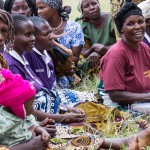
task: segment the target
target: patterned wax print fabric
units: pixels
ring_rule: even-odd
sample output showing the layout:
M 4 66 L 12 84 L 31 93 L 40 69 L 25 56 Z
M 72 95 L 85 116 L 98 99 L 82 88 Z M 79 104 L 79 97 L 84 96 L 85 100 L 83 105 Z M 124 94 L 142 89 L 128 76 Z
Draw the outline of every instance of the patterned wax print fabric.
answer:
M 115 43 L 116 41 L 114 29 L 114 25 L 113 24 L 111 15 L 108 14 L 109 16 L 107 21 L 104 27 L 100 29 L 96 29 L 92 23 L 90 22 L 80 22 L 80 24 L 82 28 L 84 35 L 85 38 L 90 40 L 92 45 L 98 43 L 100 43 L 106 46 L 109 46 Z
M 54 71 L 54 67 L 53 66 L 52 68 L 50 63 L 46 64 L 46 63 L 41 56 L 41 54 L 37 51 L 39 50 L 32 49 L 34 50 L 30 52 L 25 54 L 25 56 L 29 63 L 33 71 L 39 78 L 42 82 L 43 83 L 43 87 L 48 89 L 48 90 L 53 92 L 54 91 L 59 94 L 55 96 L 57 96 L 61 99 L 61 103 L 62 103 L 68 106 L 69 105 L 73 105 L 81 101 L 95 101 L 96 99 L 96 98 L 93 93 L 91 94 L 84 92 L 79 92 L 74 90 L 66 89 L 61 89 L 56 87 L 56 80 Z M 50 71 L 54 73 L 52 75 L 51 73 L 53 79 L 51 83 L 51 79 L 48 76 L 47 70 L 49 70 L 45 68 L 49 68 Z M 45 105 L 44 107 L 46 108 Z M 47 111 L 46 109 L 45 111 Z
M 87 150 L 98 150 L 102 144 L 103 142 L 103 138 L 102 133 L 99 132 L 98 131 L 96 135 L 95 132 L 90 132 L 88 127 L 87 126 L 83 124 L 82 125 L 79 123 L 74 124 L 76 125 L 59 125 L 59 124 L 56 126 L 57 132 L 55 137 L 50 139 L 50 146 L 52 150 Z
M 67 106 L 73 106 L 81 102 L 91 101 L 96 102 L 97 102 L 97 99 L 94 93 L 89 91 L 84 91 L 82 92 L 74 90 L 68 89 L 59 89 L 57 90 L 59 95 L 59 96 L 61 99 L 61 103 Z
M 125 122 L 128 116 L 128 113 L 120 110 L 114 107 L 108 107 L 102 104 L 91 102 L 83 102 L 85 103 L 81 103 L 76 106 L 78 108 L 80 108 L 84 110 L 86 115 L 85 122 L 85 123 L 94 128 L 98 131 L 102 132 L 106 131 L 110 133 L 116 130 L 116 125 L 118 128 L 121 127 L 123 122 Z M 111 131 L 110 128 L 110 123 L 111 125 Z
M 73 48 L 71 47 L 76 47 L 80 46 L 84 44 L 84 36 L 80 25 L 76 22 L 70 21 L 72 20 L 67 20 L 67 23 L 64 29 L 64 31 L 63 35 L 57 38 L 58 42 L 63 45 L 69 49 Z
M 4 109 L 7 109 L 1 106 L 0 109 L 0 144 L 5 146 L 10 147 L 16 145 L 20 143 L 23 143 L 30 140 L 32 137 L 34 130 L 35 127 L 39 126 L 39 125 L 36 121 L 34 116 L 32 115 L 27 116 L 24 120 L 17 117 L 10 113 L 6 110 Z
M 51 7 L 58 10 L 62 8 L 62 4 L 63 4 L 62 0 L 42 0 L 40 1 L 46 4 L 50 6 L 48 7 Z
M 59 97 L 57 92 L 54 90 L 52 90 L 50 91 L 44 88 L 42 88 L 41 91 L 36 94 L 35 99 L 33 105 L 33 107 L 37 110 L 39 110 L 46 113 L 56 114 L 59 113 L 59 105 L 61 101 L 60 97 Z

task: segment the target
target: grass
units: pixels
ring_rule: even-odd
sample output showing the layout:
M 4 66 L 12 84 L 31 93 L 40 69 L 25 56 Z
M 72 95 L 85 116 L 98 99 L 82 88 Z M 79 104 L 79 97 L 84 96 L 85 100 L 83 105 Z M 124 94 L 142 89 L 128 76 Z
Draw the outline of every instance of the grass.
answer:
M 70 15 L 70 19 L 72 20 L 76 20 L 74 19 L 78 17 L 81 15 L 78 11 L 77 8 L 77 4 L 78 0 L 63 0 L 63 5 L 68 5 L 72 7 L 72 11 Z M 105 12 L 110 12 L 110 2 L 109 4 L 110 0 L 99 0 L 101 6 L 101 10 Z
M 108 120 L 107 126 L 105 131 L 103 133 L 104 136 L 107 137 L 123 137 L 130 136 L 138 132 L 137 119 L 132 114 L 131 116 L 127 118 L 127 119 L 123 121 L 123 120 L 117 123 L 113 122 L 112 120 Z M 97 92 L 97 87 L 99 80 L 98 76 L 97 75 L 93 75 L 95 76 L 91 79 L 87 78 L 89 77 L 84 78 L 81 84 L 75 88 L 75 90 L 84 91 L 92 91 Z M 72 11 L 70 15 L 70 19 L 73 20 L 75 20 L 75 18 L 80 16 L 81 14 L 78 12 L 77 7 L 77 1 L 79 0 L 65 0 L 63 1 L 64 5 L 68 5 L 72 7 Z M 104 12 L 110 12 L 110 0 L 98 0 L 100 1 L 101 9 Z M 145 115 L 144 119 L 148 120 L 149 123 L 150 118 L 149 116 Z M 141 119 L 140 116 L 139 118 Z M 122 148 L 125 149 L 127 148 Z

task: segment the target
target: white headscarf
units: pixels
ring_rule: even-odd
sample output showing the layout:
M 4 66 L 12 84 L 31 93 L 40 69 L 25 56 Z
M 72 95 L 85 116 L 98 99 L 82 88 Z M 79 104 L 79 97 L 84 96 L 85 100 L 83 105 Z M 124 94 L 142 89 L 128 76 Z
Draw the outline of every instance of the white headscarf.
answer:
M 145 19 L 150 18 L 150 0 L 146 0 L 144 1 L 139 4 L 138 5 L 138 6 L 142 11 L 143 16 Z
M 79 12 L 82 13 L 82 7 L 81 9 L 82 5 L 82 0 L 78 0 L 77 7 Z M 95 0 L 98 2 L 99 4 L 99 0 Z
M 81 4 L 82 6 L 82 0 L 78 0 L 77 7 L 79 12 L 82 13 Z

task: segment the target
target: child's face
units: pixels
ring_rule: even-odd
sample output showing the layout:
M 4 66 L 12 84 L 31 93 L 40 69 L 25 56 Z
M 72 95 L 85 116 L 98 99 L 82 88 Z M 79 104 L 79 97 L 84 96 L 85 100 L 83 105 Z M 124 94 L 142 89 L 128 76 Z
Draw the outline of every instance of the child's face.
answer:
M 12 6 L 12 8 L 10 12 L 12 14 L 20 14 L 24 15 L 28 17 L 31 16 L 31 12 L 29 7 L 28 6 L 28 5 L 25 0 L 15 0 Z
M 33 46 L 34 48 L 35 41 L 34 30 L 34 26 L 32 22 L 28 20 L 27 22 L 22 22 L 21 26 L 19 28 L 16 32 L 14 42 L 14 50 L 19 51 L 28 51 L 32 50 Z
M 41 51 L 48 50 L 52 47 L 53 42 L 52 41 L 52 30 L 48 23 L 47 22 L 44 24 L 41 23 L 36 31 L 35 36 L 36 40 L 35 45 L 36 48 Z
M 0 21 L 0 49 L 3 48 L 5 42 L 8 36 L 8 32 L 9 30 L 7 25 L 1 20 Z
M 32 105 L 35 97 L 32 97 L 32 98 L 24 103 L 25 108 L 26 112 L 26 114 L 27 116 L 31 114 L 33 114 L 33 109 Z

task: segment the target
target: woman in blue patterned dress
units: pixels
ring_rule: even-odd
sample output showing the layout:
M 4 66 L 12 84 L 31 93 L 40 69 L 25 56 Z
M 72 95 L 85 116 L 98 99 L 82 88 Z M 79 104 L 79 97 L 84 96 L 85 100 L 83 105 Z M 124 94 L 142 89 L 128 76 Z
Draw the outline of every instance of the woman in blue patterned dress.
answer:
M 84 39 L 83 35 L 82 30 L 79 24 L 68 19 L 68 17 L 67 13 L 65 13 L 63 8 L 62 7 L 62 0 L 36 0 L 36 5 L 38 9 L 38 13 L 39 15 L 40 16 L 47 20 L 51 27 L 54 34 L 57 35 L 62 35 L 57 38 L 57 39 L 59 43 L 72 50 L 73 52 L 74 57 L 74 61 L 77 65 L 79 59 L 79 55 L 81 51 L 82 47 L 84 43 Z
M 38 9 L 38 12 L 39 16 L 40 16 L 47 20 L 50 25 L 52 29 L 52 31 L 57 37 L 57 41 L 61 44 L 69 49 L 71 49 L 74 57 L 73 60 L 76 66 L 77 66 L 79 60 L 79 56 L 81 52 L 84 42 L 84 38 L 82 30 L 79 24 L 75 22 L 68 19 L 68 16 L 64 9 L 62 7 L 62 0 L 36 0 L 36 5 Z M 65 78 L 59 78 L 58 82 L 61 87 L 68 87 L 67 85 L 69 84 Z M 58 35 L 60 36 L 57 36 Z

